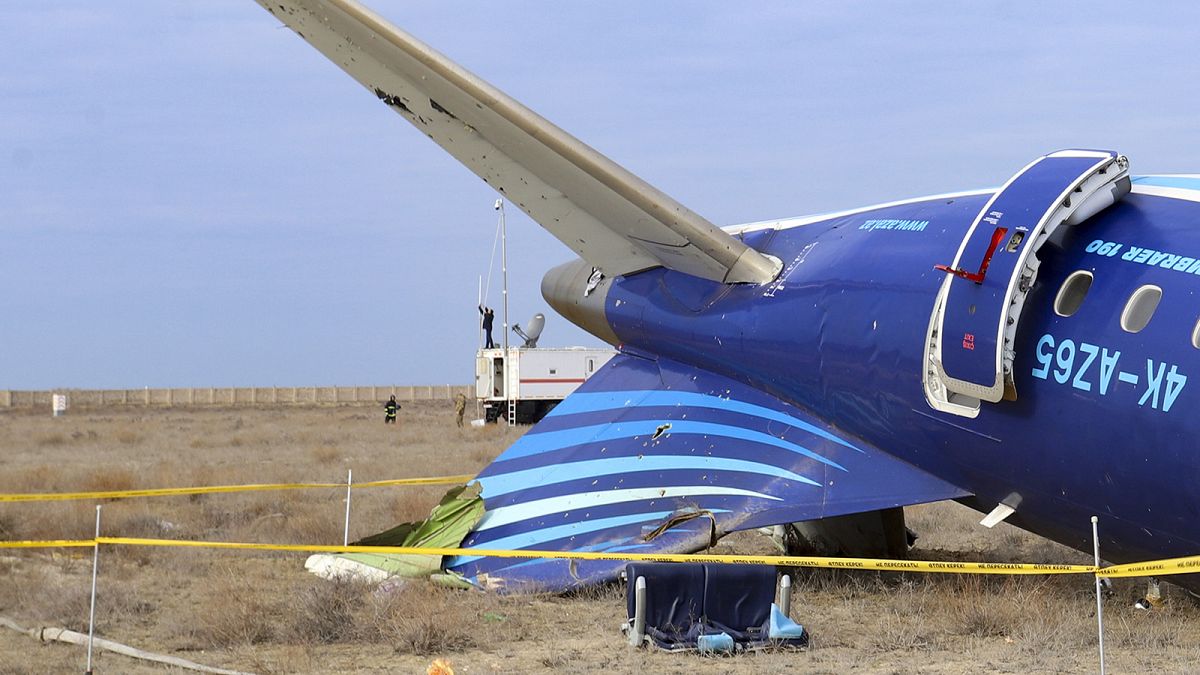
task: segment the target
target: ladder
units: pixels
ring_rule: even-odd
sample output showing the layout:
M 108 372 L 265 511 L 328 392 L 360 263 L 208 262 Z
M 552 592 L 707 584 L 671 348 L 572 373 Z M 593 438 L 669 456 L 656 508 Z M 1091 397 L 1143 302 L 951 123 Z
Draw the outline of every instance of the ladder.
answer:
M 516 426 L 517 422 L 517 395 L 514 393 L 519 385 L 519 376 L 512 377 L 514 370 L 510 361 L 511 353 L 509 349 L 505 348 L 504 366 L 505 374 L 506 410 L 507 425 L 510 427 Z
M 984 205 L 965 234 L 953 263 L 933 266 L 947 274 L 935 299 L 926 340 L 923 380 L 927 401 L 935 409 L 970 417 L 978 415 L 980 401 L 1016 400 L 1013 372 L 1015 335 L 1025 298 L 1035 281 L 1040 262 L 1036 253 L 1060 225 L 1077 225 L 1122 198 L 1131 189 L 1127 158 L 1111 151 L 1065 150 L 1039 157 L 1015 175 Z

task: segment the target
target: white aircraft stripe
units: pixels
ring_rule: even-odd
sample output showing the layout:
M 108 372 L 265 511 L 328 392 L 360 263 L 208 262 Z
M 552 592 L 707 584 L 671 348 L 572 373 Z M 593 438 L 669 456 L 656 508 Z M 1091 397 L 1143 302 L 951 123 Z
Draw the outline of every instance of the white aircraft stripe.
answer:
M 476 532 L 555 513 L 644 500 L 667 499 L 684 496 L 720 495 L 754 497 L 779 501 L 778 497 L 744 489 L 701 485 L 703 486 L 685 486 L 638 488 L 599 491 L 558 496 L 502 507 L 486 512 L 475 528 Z
M 742 233 L 768 229 L 776 229 L 783 230 L 841 217 L 887 208 L 935 200 L 950 199 L 994 193 L 999 188 L 987 188 L 974 190 L 953 192 L 894 201 L 846 210 L 781 219 L 754 222 L 723 227 L 725 231 L 735 235 Z M 1182 189 L 1140 185 L 1136 182 L 1136 178 L 1153 178 L 1157 175 L 1135 177 L 1132 192 L 1159 196 L 1171 197 L 1193 201 L 1200 201 L 1195 192 Z M 1171 174 L 1163 176 L 1187 178 L 1200 176 L 1200 174 Z
M 543 486 L 586 478 L 598 479 L 631 472 L 684 470 L 699 471 L 728 471 L 752 473 L 772 478 L 780 478 L 815 486 L 821 484 L 775 465 L 721 457 L 682 455 L 617 457 L 577 462 L 562 463 L 476 478 L 483 488 L 482 494 L 487 498 L 491 499 L 534 486 Z
M 1070 150 L 1063 150 L 1052 153 L 1046 156 L 1050 158 L 1094 158 L 1099 159 L 1112 157 L 1112 153 L 1101 151 L 1095 151 L 1087 150 L 1074 149 Z
M 1183 188 L 1144 185 L 1140 185 L 1135 183 L 1130 191 L 1137 194 L 1142 194 L 1153 196 L 1164 197 L 1196 202 L 1200 202 L 1200 191 Z
M 840 211 L 775 220 L 756 222 L 722 228 L 733 234 L 737 234 L 767 229 L 777 229 L 782 230 L 806 225 L 830 219 L 868 212 L 880 209 L 935 200 L 941 200 L 994 193 L 998 188 L 988 188 L 975 190 L 947 193 L 900 200 Z

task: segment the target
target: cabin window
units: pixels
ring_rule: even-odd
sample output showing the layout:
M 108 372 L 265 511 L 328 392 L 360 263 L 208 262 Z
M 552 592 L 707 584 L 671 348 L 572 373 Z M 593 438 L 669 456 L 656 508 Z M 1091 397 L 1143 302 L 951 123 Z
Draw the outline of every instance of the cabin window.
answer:
M 1137 333 L 1144 329 L 1151 319 L 1161 299 L 1162 291 L 1158 286 L 1148 285 L 1139 288 L 1133 293 L 1127 303 L 1121 316 L 1121 328 L 1130 333 Z
M 1080 270 L 1073 273 L 1066 279 L 1059 291 L 1054 303 L 1054 309 L 1057 314 L 1064 317 L 1070 317 L 1078 311 L 1092 285 L 1093 277 L 1092 272 Z

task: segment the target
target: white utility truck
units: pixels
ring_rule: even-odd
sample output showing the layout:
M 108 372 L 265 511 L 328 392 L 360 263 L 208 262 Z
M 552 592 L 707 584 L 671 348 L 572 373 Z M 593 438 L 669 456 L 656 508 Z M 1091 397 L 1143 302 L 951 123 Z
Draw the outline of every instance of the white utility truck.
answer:
M 531 424 L 537 422 L 613 357 L 617 352 L 610 348 L 567 347 L 563 348 L 509 347 L 506 369 L 503 348 L 482 349 L 478 351 L 476 362 L 476 395 L 482 404 L 486 422 L 493 422 L 503 419 L 510 424 Z

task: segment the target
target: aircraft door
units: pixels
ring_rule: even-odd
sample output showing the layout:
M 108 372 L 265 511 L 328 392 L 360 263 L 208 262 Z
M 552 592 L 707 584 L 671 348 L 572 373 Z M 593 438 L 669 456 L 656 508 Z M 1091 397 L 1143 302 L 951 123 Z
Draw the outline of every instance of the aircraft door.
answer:
M 1013 384 L 1014 338 L 1025 297 L 1035 280 L 1039 263 L 1037 251 L 1061 224 L 1076 225 L 1125 196 L 1130 188 L 1127 159 L 1112 151 L 1064 150 L 1038 158 L 1010 179 L 981 209 L 963 240 L 952 264 L 934 266 L 947 274 L 936 298 L 927 336 L 923 378 L 927 401 L 933 408 L 970 417 L 977 415 L 981 401 L 996 402 L 1017 397 Z

